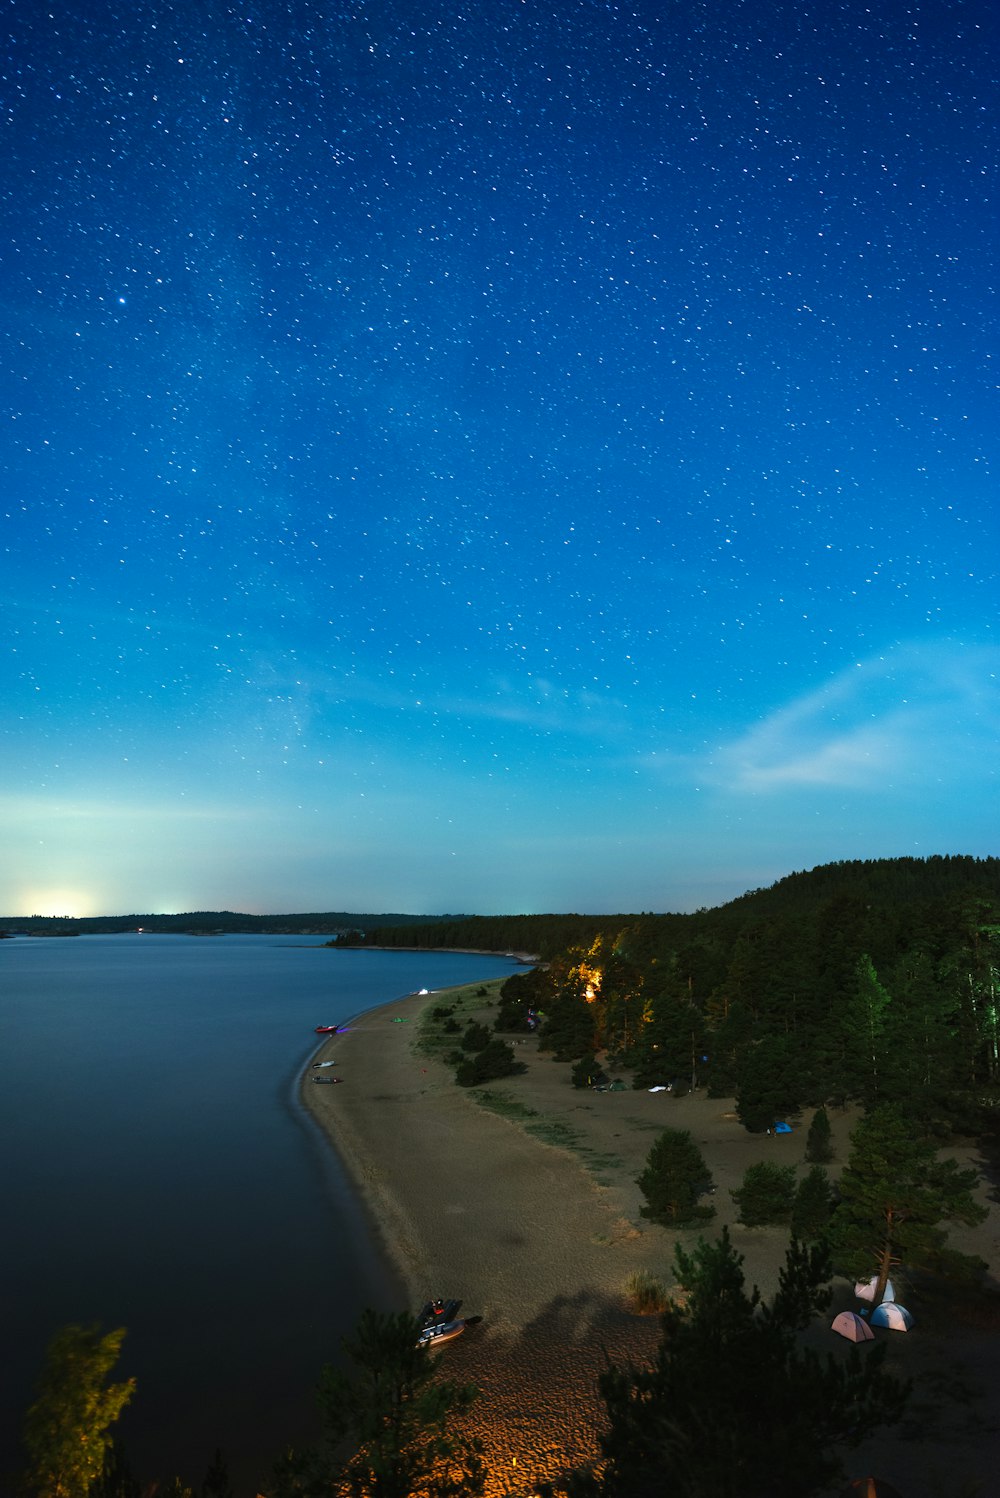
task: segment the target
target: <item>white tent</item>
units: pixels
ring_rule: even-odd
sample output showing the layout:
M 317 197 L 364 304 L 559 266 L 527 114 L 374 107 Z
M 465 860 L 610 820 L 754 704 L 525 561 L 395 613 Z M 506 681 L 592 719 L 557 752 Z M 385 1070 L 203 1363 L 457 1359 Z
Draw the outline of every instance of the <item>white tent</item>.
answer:
M 837 1315 L 832 1323 L 831 1329 L 848 1340 L 855 1343 L 874 1341 L 874 1334 L 866 1321 L 855 1312 L 845 1311 Z
M 911 1314 L 902 1306 L 897 1303 L 883 1303 L 872 1312 L 871 1317 L 872 1325 L 905 1332 L 911 1329 L 913 1322 Z
M 861 1300 L 871 1302 L 873 1298 L 878 1279 L 876 1275 L 867 1282 L 859 1282 L 855 1284 L 854 1291 L 857 1298 Z M 883 1302 L 894 1302 L 895 1296 L 891 1280 L 886 1282 L 885 1290 L 882 1298 Z

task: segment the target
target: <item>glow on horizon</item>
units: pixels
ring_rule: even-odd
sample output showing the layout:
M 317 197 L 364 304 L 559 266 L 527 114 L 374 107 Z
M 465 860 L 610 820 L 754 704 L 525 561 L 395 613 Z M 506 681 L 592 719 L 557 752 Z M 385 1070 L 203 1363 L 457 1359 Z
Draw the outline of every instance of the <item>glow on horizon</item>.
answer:
M 48 918 L 79 919 L 107 914 L 97 908 L 97 903 L 92 898 L 70 890 L 29 889 L 17 899 L 18 908 L 4 911 L 4 915 L 22 918 L 33 916 Z

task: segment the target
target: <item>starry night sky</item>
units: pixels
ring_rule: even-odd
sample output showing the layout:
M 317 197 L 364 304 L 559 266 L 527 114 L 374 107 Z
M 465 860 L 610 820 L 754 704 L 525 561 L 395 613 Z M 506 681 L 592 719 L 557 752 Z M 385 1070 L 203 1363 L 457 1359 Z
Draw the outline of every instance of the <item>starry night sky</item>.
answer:
M 3 78 L 0 493 L 3 629 L 0 912 L 86 914 L 204 909 L 470 911 L 694 909 L 834 858 L 998 852 L 998 827 L 996 294 L 997 21 L 991 0 L 920 3 L 532 0 L 98 4 L 9 0 Z

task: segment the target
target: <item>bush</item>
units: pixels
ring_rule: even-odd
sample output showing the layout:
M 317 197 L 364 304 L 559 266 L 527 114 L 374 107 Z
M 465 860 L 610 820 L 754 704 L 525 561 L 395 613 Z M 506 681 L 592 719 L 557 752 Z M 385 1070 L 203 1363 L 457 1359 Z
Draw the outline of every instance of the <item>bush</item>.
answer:
M 479 1023 L 473 1022 L 467 1028 L 460 1043 L 464 1051 L 476 1053 L 482 1050 L 490 1043 L 490 1033 L 487 1027 Z
M 795 1167 L 778 1165 L 772 1162 L 760 1162 L 749 1167 L 744 1175 L 742 1186 L 731 1193 L 739 1211 L 739 1221 L 748 1227 L 790 1222 L 795 1192 Z
M 791 1234 L 802 1241 L 817 1241 L 823 1236 L 832 1215 L 833 1205 L 832 1194 L 826 1172 L 818 1165 L 814 1165 L 802 1180 L 795 1195 L 791 1219 Z
M 525 1071 L 526 1067 L 515 1059 L 511 1048 L 501 1040 L 495 1038 L 475 1055 L 462 1060 L 456 1070 L 456 1082 L 461 1086 L 468 1087 Z
M 602 1074 L 601 1069 L 593 1053 L 587 1053 L 573 1067 L 571 1074 L 571 1081 L 574 1088 L 581 1089 L 592 1087 Z
M 439 1005 L 432 1010 L 432 1018 L 436 1020 L 443 1020 L 448 1018 L 454 1014 L 454 1005 L 449 1006 Z
M 819 1165 L 829 1163 L 834 1157 L 831 1126 L 824 1107 L 819 1107 L 815 1113 L 807 1135 L 805 1154 L 806 1161 Z
M 644 1316 L 661 1314 L 668 1303 L 669 1295 L 662 1283 L 644 1269 L 631 1273 L 626 1279 L 624 1293 L 627 1306 L 635 1314 Z
M 653 1144 L 644 1170 L 636 1181 L 648 1201 L 640 1210 L 641 1215 L 664 1226 L 675 1227 L 709 1219 L 714 1215 L 714 1208 L 700 1204 L 699 1198 L 712 1187 L 712 1180 L 700 1150 L 693 1140 L 689 1131 L 665 1130 Z

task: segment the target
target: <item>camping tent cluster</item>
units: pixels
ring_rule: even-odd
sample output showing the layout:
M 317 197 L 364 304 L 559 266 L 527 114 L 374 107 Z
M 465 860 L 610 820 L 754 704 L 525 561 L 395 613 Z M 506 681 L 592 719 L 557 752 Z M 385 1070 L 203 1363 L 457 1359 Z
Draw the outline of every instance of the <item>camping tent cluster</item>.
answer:
M 860 1343 L 874 1340 L 873 1326 L 905 1332 L 911 1329 L 913 1322 L 911 1314 L 895 1301 L 895 1294 L 891 1281 L 887 1281 L 881 1303 L 870 1312 L 863 1310 L 859 1312 L 843 1311 L 835 1317 L 831 1329 L 851 1342 Z M 876 1276 L 866 1282 L 855 1283 L 855 1295 L 860 1301 L 873 1302 L 878 1282 Z

